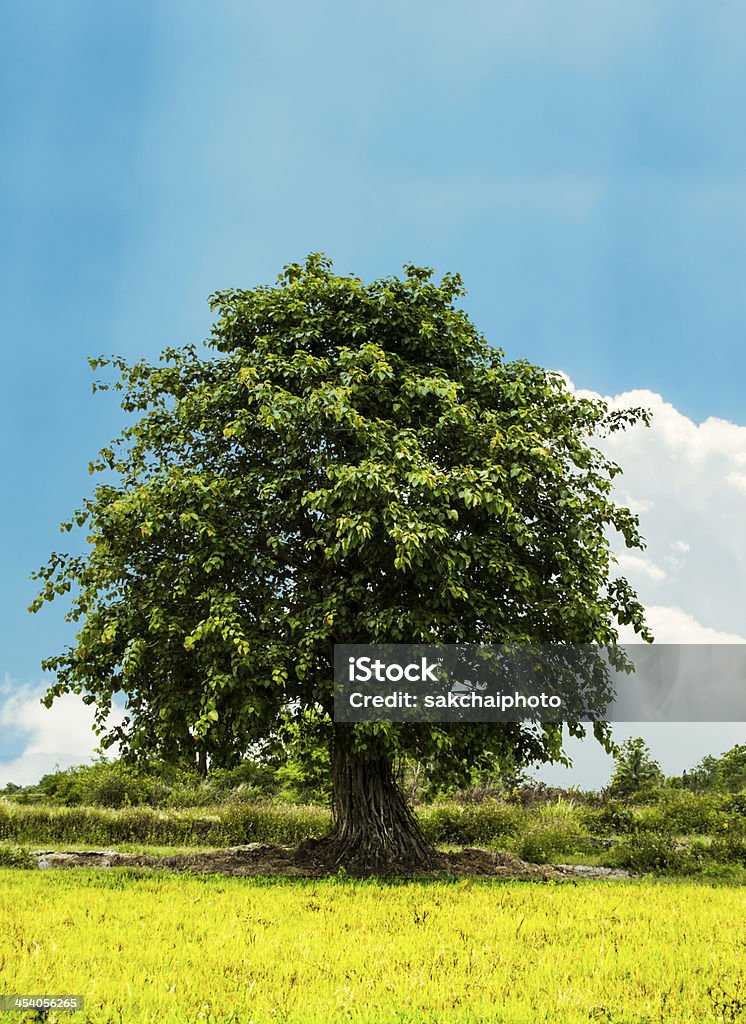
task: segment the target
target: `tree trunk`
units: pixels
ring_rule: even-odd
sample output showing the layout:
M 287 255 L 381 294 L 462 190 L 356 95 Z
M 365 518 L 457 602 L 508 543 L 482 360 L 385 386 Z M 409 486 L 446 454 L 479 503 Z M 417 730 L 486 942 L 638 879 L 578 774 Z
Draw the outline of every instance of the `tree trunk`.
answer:
M 199 748 L 197 755 L 197 773 L 200 778 L 206 778 L 207 774 L 207 754 L 205 748 Z
M 336 723 L 333 765 L 333 796 L 334 830 L 324 845 L 329 867 L 339 866 L 356 875 L 407 873 L 432 870 L 439 866 L 439 856 L 427 841 L 394 778 L 391 759 L 382 746 L 370 747 L 364 751 L 355 751 L 352 746 L 351 726 Z

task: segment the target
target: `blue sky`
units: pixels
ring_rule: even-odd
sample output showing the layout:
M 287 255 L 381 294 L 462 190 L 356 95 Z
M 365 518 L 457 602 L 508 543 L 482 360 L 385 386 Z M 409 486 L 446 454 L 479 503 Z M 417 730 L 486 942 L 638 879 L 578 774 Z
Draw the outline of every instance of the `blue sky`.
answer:
M 89 490 L 88 460 L 118 429 L 122 419 L 111 397 L 91 394 L 87 355 L 116 352 L 135 357 L 205 337 L 211 324 L 206 298 L 214 289 L 272 283 L 283 265 L 321 249 L 339 270 L 369 277 L 395 273 L 408 261 L 462 273 L 469 292 L 465 306 L 487 338 L 508 352 L 566 372 L 577 387 L 612 396 L 636 389 L 652 392 L 694 426 L 710 418 L 745 425 L 746 303 L 746 10 L 730 0 L 707 4 L 645 0 L 507 0 L 503 3 L 381 2 L 374 5 L 217 2 L 39 3 L 6 8 L 0 39 L 2 270 L 4 349 L 1 409 L 4 477 L 0 655 L 6 695 L 40 688 L 40 658 L 57 650 L 68 634 L 59 606 L 32 617 L 24 611 L 35 590 L 28 574 L 64 542 L 56 526 Z M 704 540 L 708 508 L 702 512 L 699 545 L 684 537 L 700 565 L 683 590 L 669 571 L 670 595 L 649 602 L 690 614 L 702 628 L 743 635 L 744 590 L 728 572 L 743 565 L 741 508 L 730 508 L 716 552 Z M 0 715 L 0 762 L 23 754 L 31 731 Z M 736 480 L 744 449 L 736 432 L 727 473 Z M 649 566 L 640 570 L 641 587 L 663 585 Z M 704 478 L 716 487 L 717 439 Z

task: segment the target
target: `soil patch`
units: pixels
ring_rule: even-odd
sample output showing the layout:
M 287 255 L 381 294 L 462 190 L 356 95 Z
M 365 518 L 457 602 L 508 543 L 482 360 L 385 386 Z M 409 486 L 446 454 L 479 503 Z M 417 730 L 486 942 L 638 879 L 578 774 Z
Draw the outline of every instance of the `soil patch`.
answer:
M 313 844 L 307 843 L 296 849 L 274 845 L 258 843 L 203 852 L 158 856 L 146 854 L 121 853 L 115 850 L 67 851 L 36 851 L 32 853 L 39 869 L 46 870 L 84 867 L 89 868 L 123 867 L 240 876 L 322 877 L 331 874 L 319 855 L 315 857 Z M 476 848 L 468 848 L 455 852 L 442 854 L 443 869 L 432 873 L 432 877 L 454 876 L 467 877 L 497 877 L 506 879 L 552 881 L 579 878 L 628 878 L 630 873 L 622 870 L 583 865 L 549 864 L 532 864 L 508 852 L 491 852 Z

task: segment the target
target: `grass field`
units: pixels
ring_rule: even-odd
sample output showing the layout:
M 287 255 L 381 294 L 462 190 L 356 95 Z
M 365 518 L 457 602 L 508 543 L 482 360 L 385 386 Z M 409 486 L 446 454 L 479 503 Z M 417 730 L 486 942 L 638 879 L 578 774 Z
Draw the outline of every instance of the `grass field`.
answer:
M 87 1001 L 84 1013 L 49 1015 L 47 1021 L 185 1024 L 255 1024 L 345 1021 L 395 1024 L 480 1021 L 627 1024 L 698 1024 L 746 1021 L 746 888 L 666 880 L 542 884 L 477 881 L 385 883 L 342 878 L 322 881 L 181 876 L 128 871 L 31 872 L 0 869 L 0 989 L 6 993 L 82 994 Z M 0 1021 L 37 1020 L 33 1015 L 0 1014 Z

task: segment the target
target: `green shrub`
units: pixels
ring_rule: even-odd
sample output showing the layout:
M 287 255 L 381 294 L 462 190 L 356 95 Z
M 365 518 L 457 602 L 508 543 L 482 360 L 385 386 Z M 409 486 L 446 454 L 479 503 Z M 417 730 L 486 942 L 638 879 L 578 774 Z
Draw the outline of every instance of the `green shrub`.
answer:
M 35 869 L 37 865 L 29 850 L 25 847 L 13 844 L 9 845 L 0 843 L 0 867 L 9 867 L 27 869 Z
M 125 807 L 121 808 L 24 806 L 0 802 L 0 839 L 10 841 L 103 845 L 126 843 L 149 845 L 197 845 L 222 846 L 261 842 L 294 845 L 306 838 L 319 838 L 329 830 L 331 818 L 326 808 L 271 803 L 250 805 L 238 803 L 188 810 L 162 810 L 146 807 Z
M 669 789 L 658 789 L 655 803 L 640 809 L 637 815 L 637 827 L 654 831 L 660 831 L 678 835 L 698 834 L 703 835 L 709 834 L 719 826 L 722 816 L 722 799 L 715 794 L 698 794 L 682 789 Z
M 311 767 L 289 754 L 282 763 L 271 764 L 247 759 L 232 769 L 215 769 L 203 780 L 193 769 L 156 762 L 145 765 L 128 764 L 121 760 L 109 761 L 102 759 L 92 764 L 77 766 L 47 774 L 36 786 L 25 788 L 7 786 L 2 794 L 21 804 L 40 803 L 59 806 L 96 806 L 116 808 L 143 806 L 162 808 L 204 807 L 231 801 L 256 803 L 276 799 L 298 803 L 327 800 L 329 793 L 329 777 L 322 778 L 324 765 L 328 768 L 328 755 L 325 762 L 321 755 Z
M 591 834 L 607 835 L 628 833 L 634 830 L 636 823 L 634 811 L 628 806 L 616 799 L 609 799 L 600 809 L 585 808 L 581 813 L 581 821 Z
M 561 826 L 578 832 L 584 830 L 583 807 L 571 801 L 560 798 L 554 802 L 541 805 L 528 811 L 529 820 L 533 819 L 545 825 Z
M 50 802 L 66 806 L 89 804 L 120 806 L 124 803 L 137 803 L 142 802 L 141 788 L 135 772 L 122 765 L 105 762 L 101 762 L 91 765 L 76 766 L 63 771 L 59 771 L 43 776 L 38 785 L 38 791 Z
M 733 834 L 715 837 L 712 841 L 710 848 L 711 856 L 716 862 L 721 863 L 746 865 L 746 838 Z
M 563 836 L 559 836 L 550 829 L 533 829 L 518 839 L 516 850 L 518 854 L 522 859 L 533 863 L 542 864 L 549 862 L 559 853 L 570 852 L 566 847 Z M 571 849 L 575 846 L 572 844 Z
M 604 863 L 608 866 L 627 868 L 635 872 L 665 874 L 691 874 L 699 870 L 706 861 L 709 849 L 703 843 L 684 846 L 673 842 L 669 833 L 646 831 L 638 831 L 613 846 L 604 859 Z
M 501 802 L 487 801 L 479 804 L 435 804 L 418 808 L 418 816 L 427 839 L 433 843 L 461 845 L 492 844 L 502 838 L 514 835 L 518 832 L 523 816 L 520 809 Z
M 743 819 L 738 823 L 742 825 L 746 822 L 746 790 L 745 792 L 730 794 L 724 798 L 722 808 L 725 813 Z
M 536 863 L 547 863 L 565 855 L 578 853 L 582 847 L 582 837 L 567 829 L 560 826 L 545 825 L 533 828 L 520 837 L 516 848 L 519 855 L 522 859 Z

